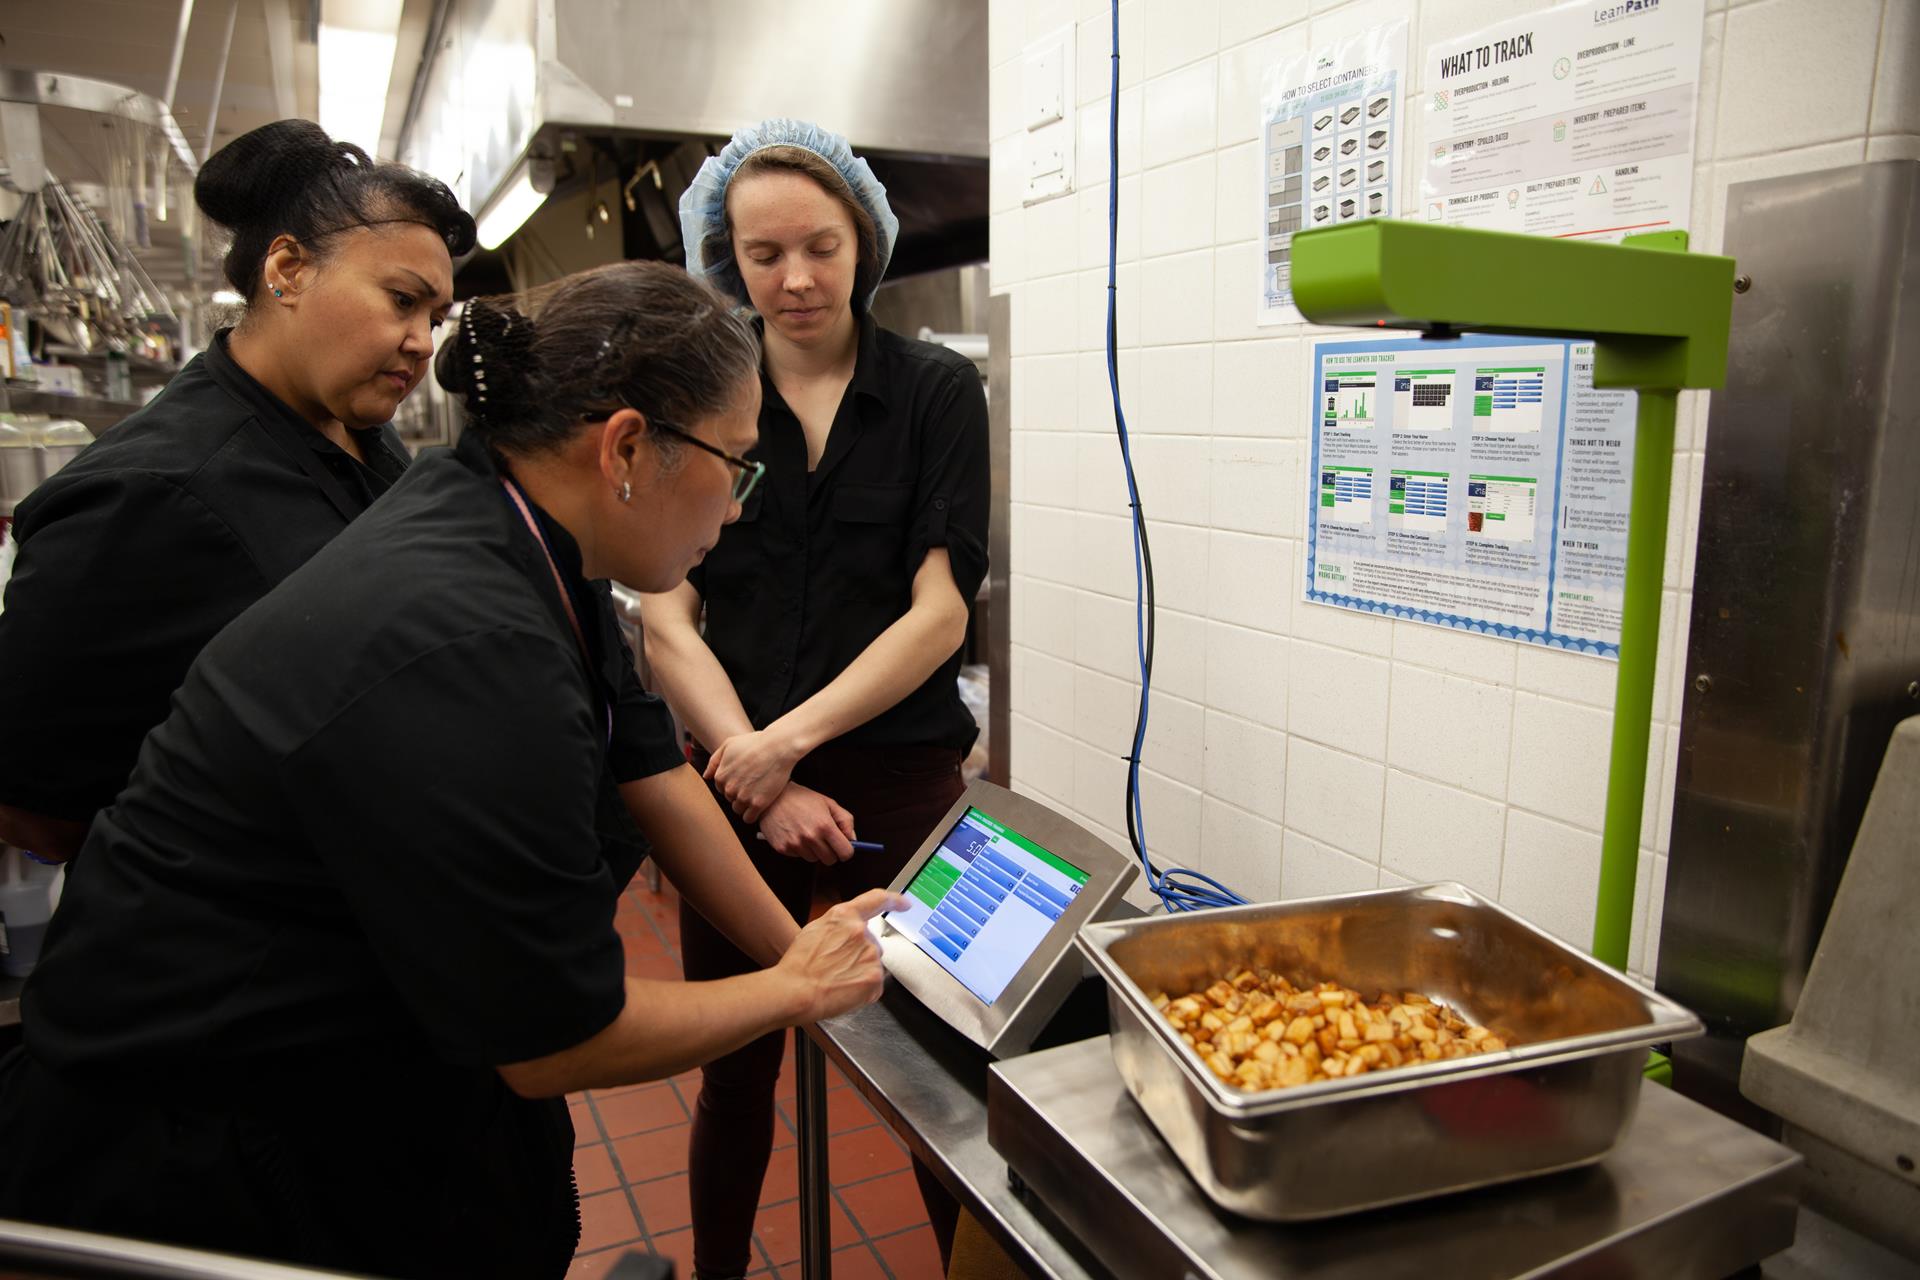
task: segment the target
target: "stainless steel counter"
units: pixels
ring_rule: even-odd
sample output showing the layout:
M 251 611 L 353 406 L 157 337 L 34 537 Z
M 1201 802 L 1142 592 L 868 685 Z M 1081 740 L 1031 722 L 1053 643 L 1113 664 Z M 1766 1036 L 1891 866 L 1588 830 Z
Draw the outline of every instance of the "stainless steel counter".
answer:
M 1127 1093 L 1102 1038 L 995 1065 L 991 1089 L 991 1139 L 1039 1200 L 1120 1275 L 1226 1280 L 1313 1277 L 1317 1280 L 1381 1280 L 1385 1277 L 1726 1277 L 1792 1244 L 1797 1154 L 1658 1085 L 1645 1085 L 1638 1114 L 1609 1158 L 1588 1169 L 1311 1224 L 1269 1225 L 1221 1213 L 1202 1195 Z
M 890 977 L 881 1002 L 809 1029 L 810 1043 L 822 1049 L 895 1132 L 1030 1275 L 1068 1280 L 1089 1280 L 1106 1274 L 1070 1237 L 1061 1237 L 1026 1204 L 1008 1182 L 1007 1165 L 987 1140 L 987 1078 L 990 1059 L 983 1051 L 935 1019 Z M 817 1260 L 803 1271 L 809 1280 L 827 1280 Z M 802 1112 L 807 1109 L 806 1089 L 799 1090 Z
M 1658 1086 L 1650 1086 L 1620 1148 L 1597 1168 L 1303 1227 L 1268 1226 L 1220 1214 L 1205 1200 L 1126 1094 L 1103 1036 L 996 1064 L 891 984 L 881 1003 L 810 1029 L 809 1047 L 818 1046 L 1030 1275 L 1068 1280 L 1105 1276 L 1236 1280 L 1240 1277 L 1486 1277 L 1572 1275 L 1725 1277 L 1788 1246 L 1793 1238 L 1797 1155 Z M 824 1248 L 805 1274 L 823 1280 Z M 1025 1185 L 1024 1195 L 1009 1184 L 1010 1159 Z M 997 1097 L 989 1142 L 989 1077 Z

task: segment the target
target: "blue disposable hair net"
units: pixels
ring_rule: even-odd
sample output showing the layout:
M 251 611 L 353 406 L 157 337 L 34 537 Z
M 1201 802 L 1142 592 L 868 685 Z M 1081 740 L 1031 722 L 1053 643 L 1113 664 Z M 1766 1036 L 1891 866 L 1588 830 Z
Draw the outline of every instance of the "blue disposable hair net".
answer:
M 865 160 L 855 156 L 845 138 L 806 121 L 776 117 L 737 132 L 718 156 L 708 157 L 681 198 L 679 211 L 688 272 L 746 305 L 751 301 L 730 248 L 710 264 L 703 261 L 703 248 L 711 238 L 726 236 L 725 196 L 729 185 L 744 161 L 755 152 L 777 146 L 800 147 L 821 157 L 842 177 L 875 224 L 877 268 L 863 306 L 870 305 L 888 265 L 898 235 L 899 221 L 890 208 L 885 189 Z

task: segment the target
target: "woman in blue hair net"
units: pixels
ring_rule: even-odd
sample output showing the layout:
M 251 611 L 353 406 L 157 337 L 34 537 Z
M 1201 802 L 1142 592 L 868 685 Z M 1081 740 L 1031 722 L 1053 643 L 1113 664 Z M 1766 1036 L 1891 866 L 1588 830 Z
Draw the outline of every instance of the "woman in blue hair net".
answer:
M 883 330 L 867 312 L 899 231 L 882 185 L 842 138 L 803 122 L 773 119 L 742 132 L 705 164 L 680 204 L 689 269 L 756 311 L 764 345 L 759 441 L 750 458 L 765 464 L 765 478 L 682 587 L 644 600 L 646 651 L 667 699 L 696 738 L 706 776 L 727 804 L 759 871 L 797 920 L 805 920 L 817 891 L 843 898 L 889 882 L 963 790 L 961 763 L 977 732 L 955 684 L 972 600 L 985 575 L 989 488 L 987 410 L 977 371 L 963 356 Z M 751 1232 L 771 1147 L 783 1037 L 775 1033 L 705 1067 L 689 1157 L 697 1277 L 736 1277 L 751 1269 Z M 747 972 L 758 965 L 683 904 L 682 953 L 689 980 Z M 956 1207 L 935 1180 L 916 1167 L 944 1258 L 949 1252 Z

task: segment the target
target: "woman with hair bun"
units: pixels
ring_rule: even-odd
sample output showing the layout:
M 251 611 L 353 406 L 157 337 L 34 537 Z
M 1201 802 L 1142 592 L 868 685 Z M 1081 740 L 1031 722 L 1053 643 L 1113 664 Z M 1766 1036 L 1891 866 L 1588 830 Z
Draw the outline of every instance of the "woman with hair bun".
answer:
M 442 183 L 400 165 L 380 164 L 306 120 L 282 120 L 239 137 L 208 160 L 195 182 L 195 199 L 208 218 L 233 233 L 224 276 L 246 301 L 242 320 L 178 373 L 156 399 L 113 428 L 18 507 L 14 528 L 19 550 L 0 622 L 0 839 L 54 860 L 69 857 L 129 777 L 142 739 L 162 718 L 192 659 L 221 628 L 338 534 L 404 473 L 408 456 L 388 420 L 427 370 L 434 329 L 450 307 L 453 260 L 474 248 L 475 224 Z
M 456 449 L 430 451 L 374 507 L 205 646 L 119 797 L 93 824 L 23 1000 L 24 1045 L 0 1066 L 0 1215 L 385 1276 L 559 1280 L 581 1232 L 566 1093 L 667 1077 L 790 1024 L 831 1016 L 878 997 L 883 974 L 865 920 L 898 902 L 876 890 L 800 930 L 758 878 L 663 721 L 628 714 L 632 672 L 605 580 L 657 593 L 683 579 L 754 489 L 759 343 L 714 291 L 664 264 L 627 262 L 566 278 L 529 299 L 470 303 L 440 357 L 440 380 L 464 397 L 470 424 Z M 627 977 L 614 907 L 641 858 L 627 814 L 653 807 L 715 838 L 656 840 L 654 852 L 683 894 L 757 962 L 754 972 L 702 984 Z

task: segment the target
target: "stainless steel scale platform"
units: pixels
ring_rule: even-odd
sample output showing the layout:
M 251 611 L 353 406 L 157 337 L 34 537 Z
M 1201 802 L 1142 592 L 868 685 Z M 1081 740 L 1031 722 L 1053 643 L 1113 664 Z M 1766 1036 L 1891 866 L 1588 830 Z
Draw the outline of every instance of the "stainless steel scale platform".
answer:
M 1597 1167 L 1310 1224 L 1267 1225 L 1220 1212 L 1204 1197 L 1127 1093 L 1102 1036 L 992 1065 L 988 1091 L 988 1137 L 1037 1215 L 1054 1222 L 1116 1276 L 1177 1280 L 1353 1280 L 1536 1277 L 1728 1277 L 1791 1245 L 1797 1208 L 1796 1153 L 1662 1087 L 1645 1085 L 1637 1116 L 1616 1150 Z

